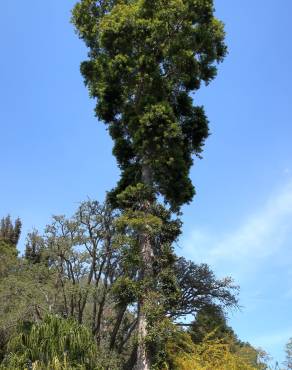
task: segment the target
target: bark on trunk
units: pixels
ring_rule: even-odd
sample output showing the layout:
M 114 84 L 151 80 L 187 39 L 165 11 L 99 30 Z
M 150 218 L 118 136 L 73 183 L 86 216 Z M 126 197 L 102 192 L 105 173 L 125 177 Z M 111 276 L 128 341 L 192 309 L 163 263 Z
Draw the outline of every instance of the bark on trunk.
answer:
M 117 315 L 116 322 L 113 329 L 111 336 L 110 343 L 110 347 L 109 345 L 110 350 L 113 350 L 115 346 L 116 340 L 117 335 L 121 325 L 125 313 L 127 308 L 127 305 L 125 305 L 121 307 L 120 308 Z
M 149 355 L 147 351 L 146 339 L 147 335 L 147 319 L 145 311 L 145 297 L 147 297 L 147 289 L 139 300 L 138 305 L 138 319 L 137 328 L 138 336 L 137 359 L 136 364 L 134 370 L 150 370 L 150 360 Z M 140 278 L 141 280 L 148 276 L 151 276 L 152 272 L 153 251 L 149 234 L 145 232 L 140 235 L 140 250 L 142 261 L 142 267 L 140 273 Z M 151 186 L 152 182 L 151 169 L 147 165 L 143 165 L 142 170 L 142 180 L 145 185 Z M 147 213 L 149 206 L 149 202 L 146 200 L 143 206 L 143 211 Z
M 136 363 L 135 370 L 150 370 L 150 362 L 149 355 L 148 355 L 145 341 L 147 334 L 147 320 L 145 315 L 143 312 L 143 302 L 139 301 L 139 309 L 140 313 L 138 313 L 138 340 L 137 355 L 137 359 Z

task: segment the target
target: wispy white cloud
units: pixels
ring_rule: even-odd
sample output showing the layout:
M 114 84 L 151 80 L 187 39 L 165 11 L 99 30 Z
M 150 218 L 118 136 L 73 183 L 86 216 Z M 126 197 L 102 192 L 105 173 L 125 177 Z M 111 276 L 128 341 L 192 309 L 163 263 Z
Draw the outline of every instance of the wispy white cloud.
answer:
M 234 230 L 229 230 L 226 234 L 216 235 L 212 234 L 209 230 L 195 229 L 190 234 L 183 242 L 183 246 L 184 254 L 197 261 L 204 261 L 214 266 L 218 266 L 227 263 L 239 272 L 247 273 L 253 265 L 260 263 L 260 261 L 277 253 L 287 239 L 289 234 L 292 230 L 292 181 L 287 184 L 271 195 L 262 208 L 255 211 L 248 217 Z
M 268 333 L 250 339 L 251 342 L 254 346 L 267 348 L 272 347 L 276 345 L 280 345 L 284 348 L 285 344 L 289 341 L 289 338 L 291 338 L 292 332 L 292 327 L 289 329 L 285 329 L 281 331 L 276 332 Z

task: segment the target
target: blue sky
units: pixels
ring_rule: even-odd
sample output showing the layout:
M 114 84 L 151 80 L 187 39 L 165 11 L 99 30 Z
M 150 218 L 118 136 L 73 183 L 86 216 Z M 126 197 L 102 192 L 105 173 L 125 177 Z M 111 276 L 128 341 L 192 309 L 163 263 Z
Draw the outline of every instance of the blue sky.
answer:
M 194 96 L 196 103 L 204 104 L 210 120 L 212 134 L 206 144 L 203 160 L 197 162 L 192 171 L 192 177 L 197 189 L 197 195 L 192 204 L 184 208 L 184 233 L 178 247 L 178 252 L 198 262 L 208 262 L 219 276 L 231 275 L 241 287 L 241 311 L 230 314 L 230 321 L 240 338 L 265 349 L 276 359 L 282 361 L 284 344 L 292 334 L 292 152 L 291 138 L 292 134 L 292 71 L 291 66 L 292 48 L 290 26 L 292 4 L 290 0 L 234 0 L 216 0 L 217 16 L 225 22 L 229 55 L 220 67 L 217 80 Z M 79 65 L 86 55 L 86 50 L 74 33 L 69 21 L 73 0 L 27 1 L 15 0 L 1 4 L 0 23 L 1 54 L 0 65 L 0 123 L 1 127 L 0 164 L 1 173 L 0 190 L 0 215 L 20 216 L 23 221 L 23 236 L 34 226 L 42 230 L 52 214 L 70 214 L 79 202 L 88 196 L 102 200 L 106 191 L 114 186 L 118 178 L 118 171 L 111 150 L 112 144 L 102 124 L 98 124 L 93 115 L 94 102 L 90 101 L 79 72 Z M 23 249 L 24 236 L 20 242 Z

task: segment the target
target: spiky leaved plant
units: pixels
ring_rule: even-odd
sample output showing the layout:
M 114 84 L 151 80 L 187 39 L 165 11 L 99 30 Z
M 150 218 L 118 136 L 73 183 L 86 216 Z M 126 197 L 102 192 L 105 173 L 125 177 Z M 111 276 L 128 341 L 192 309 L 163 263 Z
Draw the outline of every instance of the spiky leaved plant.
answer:
M 65 320 L 56 315 L 47 315 L 42 322 L 33 324 L 25 322 L 19 330 L 19 334 L 12 338 L 8 346 L 8 354 L 4 360 L 2 366 L 3 369 L 19 369 L 32 368 L 33 365 L 35 369 L 68 369 L 101 370 L 105 368 L 103 354 L 97 350 L 96 344 L 89 330 L 72 319 Z M 110 358 L 106 365 L 113 369 L 118 369 L 113 360 L 110 365 Z

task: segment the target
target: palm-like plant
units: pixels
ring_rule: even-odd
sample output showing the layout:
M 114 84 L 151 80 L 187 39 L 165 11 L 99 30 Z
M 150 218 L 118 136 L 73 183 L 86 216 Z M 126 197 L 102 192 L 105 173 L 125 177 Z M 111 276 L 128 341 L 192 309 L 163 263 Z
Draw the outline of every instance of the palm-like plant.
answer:
M 84 370 L 91 369 L 101 370 L 104 368 L 102 354 L 98 352 L 95 342 L 89 330 L 72 319 L 65 320 L 56 315 L 47 315 L 41 323 L 22 325 L 21 329 L 18 335 L 12 338 L 8 346 L 8 354 L 3 363 L 3 369 L 32 369 L 37 370 L 48 369 L 52 369 L 56 370 L 61 369 L 77 369 Z M 112 369 L 116 368 L 113 365 Z

